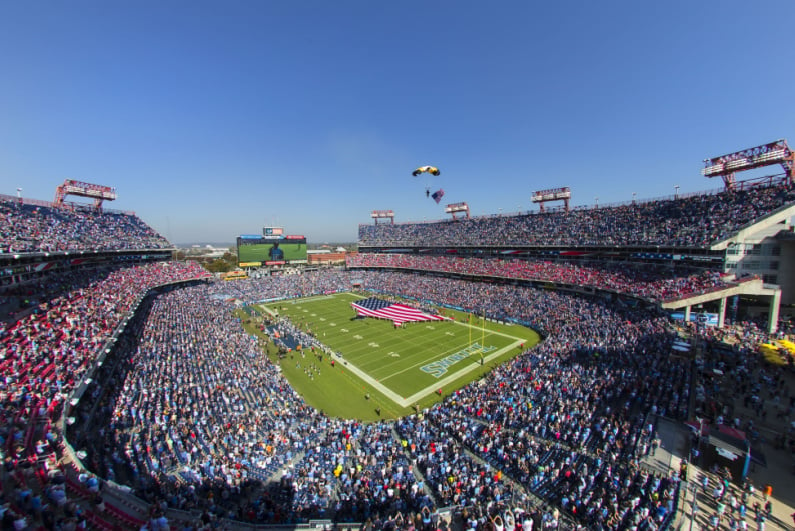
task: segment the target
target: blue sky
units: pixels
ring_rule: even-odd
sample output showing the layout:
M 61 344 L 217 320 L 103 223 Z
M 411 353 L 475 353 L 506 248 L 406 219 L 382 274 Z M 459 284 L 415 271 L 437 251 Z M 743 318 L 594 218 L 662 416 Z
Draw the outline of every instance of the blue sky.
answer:
M 701 177 L 702 159 L 788 137 L 795 145 L 793 100 L 795 44 L 792 35 L 795 1 L 779 1 L 562 2 L 372 1 L 79 1 L 0 2 L 0 193 L 49 200 L 65 177 L 117 187 L 119 199 L 107 206 L 134 212 L 174 242 L 231 242 L 237 234 L 260 232 L 263 225 L 283 225 L 288 233 L 305 234 L 311 243 L 356 240 L 358 223 L 369 223 L 372 209 L 394 209 L 398 221 L 444 218 L 444 203 L 467 201 L 475 215 L 533 209 L 529 198 L 533 190 L 570 185 L 575 205 L 612 202 L 659 196 L 719 188 L 722 183 Z M 443 173 L 429 185 L 447 191 L 441 206 L 424 196 L 425 180 L 410 177 L 415 166 L 436 164 Z

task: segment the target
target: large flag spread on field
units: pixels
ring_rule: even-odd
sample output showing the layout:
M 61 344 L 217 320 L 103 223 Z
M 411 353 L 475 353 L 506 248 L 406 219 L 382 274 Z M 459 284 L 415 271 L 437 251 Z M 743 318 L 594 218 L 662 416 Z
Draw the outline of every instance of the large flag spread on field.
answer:
M 396 324 L 401 324 L 405 322 L 430 321 L 444 320 L 445 318 L 440 316 L 426 313 L 407 305 L 391 302 L 373 297 L 351 303 L 358 315 L 392 320 Z

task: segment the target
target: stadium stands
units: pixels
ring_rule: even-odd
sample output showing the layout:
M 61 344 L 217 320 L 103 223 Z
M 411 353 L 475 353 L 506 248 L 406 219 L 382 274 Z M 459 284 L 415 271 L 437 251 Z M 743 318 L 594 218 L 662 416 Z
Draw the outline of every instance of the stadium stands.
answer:
M 92 367 L 99 353 L 139 298 L 151 287 L 169 282 L 208 277 L 202 268 L 190 264 L 158 263 L 151 265 L 111 271 L 84 272 L 90 277 L 87 285 L 42 303 L 35 311 L 12 323 L 0 322 L 0 343 L 3 354 L 0 363 L 2 399 L 0 438 L 6 470 L 16 485 L 23 486 L 35 481 L 39 490 L 61 510 L 53 513 L 63 513 L 66 496 L 55 465 L 55 455 L 62 450 L 63 434 L 54 429 L 64 409 L 64 402 Z M 24 515 L 25 503 L 13 511 Z M 45 518 L 44 514 L 33 512 L 32 517 Z
M 281 523 L 328 517 L 341 521 L 387 517 L 415 518 L 426 507 L 434 509 L 450 504 L 481 508 L 514 497 L 514 483 L 563 510 L 557 517 L 579 519 L 577 509 L 597 520 L 593 512 L 611 497 L 597 501 L 593 492 L 602 491 L 605 469 L 623 462 L 622 474 L 641 487 L 652 480 L 632 463 L 640 440 L 650 436 L 644 425 L 644 413 L 650 407 L 678 418 L 684 414 L 688 367 L 664 364 L 669 341 L 662 316 L 651 319 L 643 312 L 619 312 L 575 298 L 537 290 L 394 273 L 356 272 L 367 288 L 411 296 L 445 296 L 447 304 L 475 304 L 496 313 L 507 307 L 543 329 L 556 331 L 545 344 L 489 376 L 485 386 L 469 386 L 422 417 L 413 416 L 394 424 L 364 426 L 352 421 L 330 419 L 306 407 L 270 363 L 257 353 L 256 343 L 236 328 L 218 294 L 229 289 L 228 285 L 197 286 L 163 294 L 154 301 L 139 342 L 129 344 L 129 360 L 123 385 L 106 389 L 99 402 L 115 404 L 95 426 L 112 426 L 102 434 L 88 437 L 89 460 L 99 464 L 98 474 L 131 484 L 150 503 L 164 499 L 177 508 L 206 510 L 223 516 L 244 514 L 258 522 Z M 308 295 L 302 286 L 312 286 L 312 293 L 336 291 L 350 285 L 352 272 L 310 274 L 309 278 L 279 277 L 235 283 L 236 296 L 249 301 L 264 294 L 290 296 Z M 546 480 L 553 464 L 564 468 L 571 447 L 580 442 L 584 447 L 575 464 L 593 471 L 595 479 L 577 492 L 583 496 L 575 499 L 571 491 L 578 483 Z M 669 480 L 662 478 L 659 506 L 641 505 L 626 515 L 618 503 L 604 519 L 621 518 L 664 518 L 670 510 L 664 503 L 672 497 Z M 239 506 L 235 492 L 250 492 L 252 479 L 265 479 L 289 468 L 290 472 L 248 505 Z M 539 463 L 513 462 L 520 454 L 495 434 L 516 432 L 512 441 L 537 447 Z M 415 460 L 427 489 L 407 472 Z M 181 481 L 165 482 L 163 472 L 180 470 Z M 560 408 L 575 404 L 579 412 L 558 418 Z M 571 370 L 571 378 L 551 383 L 564 367 Z M 483 446 L 472 441 L 493 432 L 493 438 Z M 640 388 L 633 387 L 643 375 L 655 375 Z M 549 382 L 540 388 L 527 388 L 527 383 Z M 123 468 L 112 456 L 126 455 Z M 389 469 L 378 463 L 389 455 Z
M 441 509 L 451 508 L 461 524 L 483 529 L 501 519 L 533 520 L 535 529 L 659 529 L 669 525 L 677 507 L 679 475 L 650 471 L 640 464 L 654 437 L 653 414 L 684 420 L 692 413 L 695 376 L 691 362 L 669 357 L 675 335 L 665 314 L 554 291 L 444 277 L 448 274 L 539 280 L 614 291 L 655 301 L 713 290 L 722 283 L 717 273 L 676 273 L 663 269 L 634 270 L 629 266 L 374 254 L 362 254 L 349 263 L 363 270 L 318 272 L 224 283 L 212 281 L 171 289 L 169 283 L 209 278 L 199 266 L 170 262 L 137 266 L 79 270 L 52 280 L 34 311 L 0 323 L 0 447 L 4 460 L 2 495 L 11 502 L 2 515 L 12 525 L 50 528 L 79 526 L 168 528 L 167 514 L 185 510 L 191 527 L 212 528 L 220 517 L 252 523 L 299 524 L 315 519 L 366 523 L 374 528 L 439 528 Z M 534 326 L 546 340 L 431 408 L 396 421 L 371 424 L 331 418 L 307 406 L 230 313 L 230 298 L 247 303 L 349 290 L 354 280 L 366 290 L 462 308 Z M 434 224 L 382 225 L 364 231 L 362 242 L 372 245 L 558 245 L 705 245 L 793 200 L 790 188 L 774 187 L 608 209 L 573 211 L 568 222 L 557 213 Z M 58 211 L 3 202 L 0 212 L 9 223 L 0 235 L 4 253 L 78 250 L 165 248 L 171 245 L 133 216 Z M 96 477 L 123 485 L 153 508 L 144 517 L 108 499 Z M 71 442 L 92 473 L 55 465 Z M 88 384 L 68 419 L 61 419 L 65 403 L 81 382 Z M 747 354 L 765 334 L 757 331 L 736 345 L 736 353 Z M 77 438 L 66 442 L 57 421 L 66 420 Z M 112 348 L 106 347 L 125 321 L 129 327 Z M 718 331 L 705 331 L 707 346 L 723 338 Z M 711 401 L 706 396 L 694 403 L 709 412 Z M 399 270 L 434 272 L 433 277 Z M 108 363 L 96 362 L 108 350 Z M 288 322 L 280 330 L 293 333 Z
M 90 208 L 63 207 L 58 208 L 45 204 L 29 204 L 15 200 L 6 196 L 5 200 L 0 200 L 0 217 L 3 221 L 0 231 L 0 253 L 18 254 L 23 253 L 53 253 L 71 251 L 88 251 L 172 248 L 171 244 L 134 214 L 120 213 L 106 210 L 101 212 Z
M 507 216 L 493 216 L 429 223 L 363 224 L 359 226 L 359 247 L 397 247 L 408 246 L 453 248 L 464 246 L 589 246 L 606 247 L 625 246 L 704 247 L 724 239 L 745 225 L 795 201 L 795 192 L 790 184 L 780 183 L 773 186 L 759 186 L 754 188 L 654 201 L 630 203 L 621 206 L 573 209 L 567 213 L 563 211 Z
M 718 289 L 725 285 L 721 274 L 713 271 L 695 270 L 675 270 L 671 268 L 646 264 L 642 267 L 632 263 L 585 264 L 531 260 L 510 260 L 394 254 L 359 253 L 347 257 L 347 267 L 398 269 L 461 274 L 556 283 L 612 291 L 656 302 L 678 299 Z

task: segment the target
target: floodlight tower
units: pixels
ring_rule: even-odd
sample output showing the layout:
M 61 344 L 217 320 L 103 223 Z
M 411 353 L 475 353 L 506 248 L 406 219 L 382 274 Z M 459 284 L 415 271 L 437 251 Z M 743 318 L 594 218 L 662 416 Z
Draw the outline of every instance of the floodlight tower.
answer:
M 93 198 L 95 208 L 100 212 L 102 208 L 102 202 L 105 200 L 114 200 L 117 198 L 115 188 L 82 182 L 70 179 L 66 179 L 63 184 L 59 185 L 56 189 L 56 193 L 54 202 L 54 206 L 59 207 L 63 206 L 66 196 L 71 195 Z
M 705 166 L 702 170 L 702 175 L 709 178 L 722 177 L 727 190 L 733 189 L 735 185 L 735 172 L 745 171 L 761 167 L 779 164 L 784 168 L 787 181 L 791 185 L 795 177 L 795 154 L 789 147 L 785 139 L 781 139 L 767 144 L 704 160 Z
M 390 224 L 394 224 L 394 214 L 393 210 L 373 210 L 370 217 L 374 219 L 374 224 L 378 225 L 378 219 L 389 219 Z
M 465 202 L 458 203 L 448 204 L 445 209 L 445 213 L 451 214 L 454 220 L 458 219 L 456 216 L 457 213 L 462 213 L 465 215 L 466 219 L 470 219 L 470 210 L 468 204 Z
M 569 210 L 569 201 L 571 197 L 570 188 L 568 187 L 557 188 L 537 191 L 533 192 L 532 199 L 531 197 L 532 202 L 539 204 L 541 213 L 545 211 L 545 203 L 552 201 L 563 201 L 565 210 L 568 214 Z

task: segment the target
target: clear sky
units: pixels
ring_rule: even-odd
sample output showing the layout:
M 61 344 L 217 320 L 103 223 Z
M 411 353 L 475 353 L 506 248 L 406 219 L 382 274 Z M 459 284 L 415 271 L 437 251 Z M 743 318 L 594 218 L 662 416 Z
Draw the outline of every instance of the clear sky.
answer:
M 238 233 L 260 233 L 263 225 L 284 226 L 287 233 L 307 235 L 310 243 L 356 241 L 358 223 L 369 223 L 372 209 L 394 209 L 398 221 L 444 218 L 444 204 L 467 200 L 474 215 L 537 209 L 529 200 L 533 190 L 570 185 L 575 205 L 612 202 L 666 195 L 719 188 L 722 182 L 701 177 L 702 159 L 788 137 L 795 145 L 795 43 L 793 32 L 795 2 L 730 0 L 502 2 L 329 0 L 134 1 L 0 1 L 0 193 L 50 200 L 65 177 L 117 187 L 118 199 L 107 207 L 134 211 L 173 242 L 231 242 Z M 430 180 L 410 176 L 414 167 L 437 165 L 443 174 Z M 425 185 L 447 192 L 440 206 L 425 196 Z

